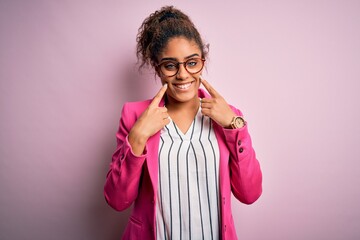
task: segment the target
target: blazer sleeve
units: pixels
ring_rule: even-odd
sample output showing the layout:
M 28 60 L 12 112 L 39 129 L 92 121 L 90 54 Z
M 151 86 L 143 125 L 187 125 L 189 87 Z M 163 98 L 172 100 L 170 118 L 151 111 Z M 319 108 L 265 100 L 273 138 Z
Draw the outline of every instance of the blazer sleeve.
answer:
M 127 102 L 123 107 L 118 130 L 116 134 L 117 144 L 116 150 L 113 155 L 109 170 L 106 179 L 104 190 L 104 195 L 107 202 L 110 206 L 119 211 L 121 211 L 129 207 L 137 197 L 138 193 L 139 185 L 142 172 L 142 167 L 146 158 L 146 149 L 142 156 L 136 156 L 132 151 L 131 146 L 128 141 L 128 135 L 131 128 L 136 121 L 136 117 L 134 113 L 129 113 L 130 106 Z
M 252 143 L 247 124 L 245 126 L 239 129 L 224 129 L 224 133 L 227 145 L 230 152 L 230 158 L 229 162 L 230 168 L 230 174 L 231 188 L 234 195 L 240 202 L 247 204 L 251 204 L 259 198 L 262 192 L 262 174 L 258 160 L 257 160 L 255 152 L 252 146 Z M 233 110 L 237 115 L 242 116 L 241 111 L 231 106 Z

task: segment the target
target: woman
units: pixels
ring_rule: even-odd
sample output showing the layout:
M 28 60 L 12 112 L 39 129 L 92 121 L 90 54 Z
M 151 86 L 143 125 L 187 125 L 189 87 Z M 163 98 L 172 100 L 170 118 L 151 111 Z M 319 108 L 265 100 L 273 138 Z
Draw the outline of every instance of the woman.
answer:
M 151 65 L 159 76 L 163 85 L 154 98 L 146 101 L 127 103 L 123 106 L 117 137 L 117 148 L 113 156 L 104 189 L 105 198 L 110 206 L 119 211 L 123 210 L 134 204 L 133 208 L 123 239 L 237 239 L 231 211 L 231 191 L 239 201 L 249 205 L 258 199 L 262 191 L 262 174 L 252 146 L 246 123 L 240 111 L 227 103 L 221 95 L 205 80 L 201 78 L 207 52 L 199 33 L 187 15 L 173 7 L 164 7 L 147 17 L 140 28 L 137 39 L 137 54 L 142 63 Z M 200 88 L 201 83 L 209 94 Z

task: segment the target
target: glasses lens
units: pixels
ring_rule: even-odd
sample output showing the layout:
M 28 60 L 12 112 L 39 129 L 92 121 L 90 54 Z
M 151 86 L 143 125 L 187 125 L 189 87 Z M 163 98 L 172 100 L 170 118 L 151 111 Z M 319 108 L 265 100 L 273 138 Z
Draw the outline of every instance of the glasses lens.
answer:
M 178 70 L 177 62 L 169 61 L 161 63 L 160 68 L 161 72 L 166 76 L 172 76 L 176 74 Z
M 203 63 L 202 59 L 198 58 L 192 58 L 194 59 L 190 59 L 185 62 L 185 67 L 188 72 L 193 74 L 199 72 L 203 67 Z
M 184 64 L 185 68 L 190 74 L 194 74 L 199 72 L 202 70 L 204 62 L 203 61 L 201 58 L 192 58 L 183 63 L 179 63 L 175 61 L 167 61 L 160 64 L 160 69 L 162 73 L 166 76 L 170 77 L 176 75 L 178 71 L 179 67 L 179 64 Z

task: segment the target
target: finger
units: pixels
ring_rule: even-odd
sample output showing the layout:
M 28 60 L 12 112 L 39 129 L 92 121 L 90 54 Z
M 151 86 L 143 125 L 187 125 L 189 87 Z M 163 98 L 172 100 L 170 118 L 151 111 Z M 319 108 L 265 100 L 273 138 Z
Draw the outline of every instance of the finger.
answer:
M 212 97 L 217 97 L 221 95 L 206 81 L 207 80 L 202 79 L 201 78 L 201 82 Z
M 201 103 L 201 104 L 204 103 L 210 103 L 214 101 L 214 99 L 210 98 L 202 98 Z
M 162 118 L 165 119 L 169 118 L 169 115 L 166 113 L 162 113 Z
M 212 108 L 213 104 L 211 103 L 202 103 L 201 106 L 201 108 Z
M 210 112 L 210 110 L 205 108 L 203 108 L 202 107 L 201 112 L 204 116 L 209 116 Z
M 166 125 L 170 123 L 170 118 L 166 118 L 164 121 L 165 126 Z
M 164 84 L 156 95 L 153 99 L 150 105 L 153 106 L 158 106 L 165 93 L 167 89 L 167 84 Z
M 167 113 L 167 111 L 168 111 L 166 107 L 160 107 L 162 108 L 159 107 L 161 113 Z

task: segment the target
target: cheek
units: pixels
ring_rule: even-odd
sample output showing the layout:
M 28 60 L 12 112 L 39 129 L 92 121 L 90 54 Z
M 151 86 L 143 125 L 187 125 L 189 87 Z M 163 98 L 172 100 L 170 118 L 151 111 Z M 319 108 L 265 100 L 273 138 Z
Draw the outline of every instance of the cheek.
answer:
M 161 80 L 162 85 L 164 85 L 164 84 L 169 82 L 169 81 L 166 77 L 162 77 L 160 78 Z
M 173 77 L 166 77 L 162 76 L 161 79 L 162 86 L 163 85 L 166 83 L 171 83 L 173 79 Z

